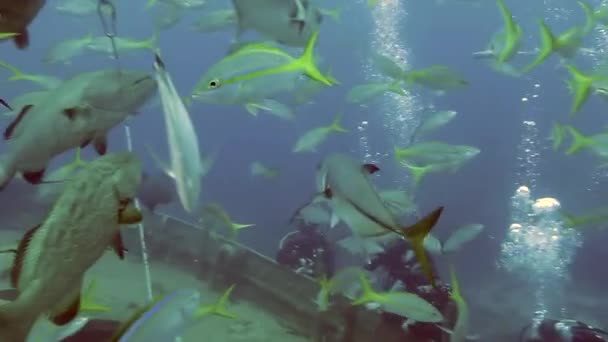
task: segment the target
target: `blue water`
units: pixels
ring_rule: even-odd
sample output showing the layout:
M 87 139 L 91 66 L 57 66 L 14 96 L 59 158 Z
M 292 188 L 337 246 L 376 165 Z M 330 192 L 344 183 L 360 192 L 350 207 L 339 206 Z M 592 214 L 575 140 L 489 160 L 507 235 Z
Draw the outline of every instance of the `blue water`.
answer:
M 539 130 L 540 159 L 535 197 L 556 197 L 567 211 L 578 213 L 605 204 L 606 178 L 594 185 L 597 161 L 585 153 L 566 157 L 562 151 L 553 151 L 548 138 L 553 121 L 570 123 L 587 134 L 598 133 L 608 122 L 604 113 L 607 104 L 593 94 L 572 122 L 567 115 L 572 101 L 565 81 L 568 77 L 566 70 L 558 67 L 559 59 L 555 55 L 523 78 L 512 78 L 495 72 L 482 62 L 471 57 L 472 52 L 484 49 L 491 36 L 503 23 L 494 1 L 479 1 L 479 7 L 463 1 L 401 1 L 406 11 L 398 27 L 403 44 L 410 54 L 409 64 L 415 68 L 444 64 L 464 74 L 470 86 L 439 96 L 419 88 L 413 89 L 424 104 L 459 111 L 458 118 L 431 136 L 441 141 L 478 146 L 483 152 L 457 172 L 428 176 L 416 191 L 416 200 L 423 213 L 441 204 L 447 208 L 435 231 L 444 237 L 461 224 L 476 222 L 486 224 L 486 233 L 468 248 L 452 258 L 462 271 L 465 285 L 475 286 L 476 280 L 494 271 L 501 244 L 510 223 L 510 198 L 519 184 L 517 154 L 522 135 L 522 120 L 534 120 Z M 356 131 L 357 124 L 363 120 L 370 121 L 368 137 L 377 152 L 389 154 L 378 162 L 381 170 L 380 184 L 395 184 L 407 180 L 407 170 L 401 168 L 392 160 L 392 144 L 383 127 L 383 101 L 372 101 L 364 108 L 346 103 L 343 99 L 352 86 L 366 82 L 364 68 L 373 37 L 371 10 L 362 1 L 323 1 L 324 8 L 342 7 L 341 23 L 325 18 L 317 50 L 341 85 L 323 90 L 315 99 L 315 104 L 298 108 L 295 124 L 264 114 L 254 118 L 239 107 L 196 104 L 190 113 L 198 133 L 202 151 L 219 155 L 215 164 L 203 182 L 201 201 L 220 202 L 236 222 L 257 223 L 240 234 L 241 241 L 268 255 L 274 255 L 279 239 L 288 231 L 287 222 L 293 212 L 314 190 L 314 172 L 319 161 L 329 152 L 342 151 L 363 159 Z M 41 73 L 64 77 L 85 71 L 114 67 L 113 61 L 105 57 L 88 54 L 74 59 L 72 65 L 45 65 L 40 61 L 51 45 L 64 39 L 80 37 L 87 33 L 102 34 L 97 18 L 74 18 L 57 14 L 51 0 L 30 27 L 31 46 L 20 52 L 9 41 L 2 44 L 2 59 L 30 73 Z M 203 34 L 190 31 L 189 25 L 199 14 L 193 11 L 177 26 L 160 34 L 160 46 L 165 63 L 179 91 L 187 95 L 205 70 L 224 56 L 234 32 Z M 583 13 L 574 1 L 524 1 L 506 0 L 507 5 L 524 30 L 524 49 L 529 50 L 539 43 L 537 18 L 544 18 L 556 34 L 584 21 Z M 608 274 L 597 269 L 608 256 L 606 232 L 584 231 L 584 243 L 570 268 L 574 283 L 601 289 L 608 287 Z M 164 124 L 160 106 L 150 106 L 131 120 L 135 149 L 145 160 L 147 170 L 156 169 L 143 147 L 148 145 L 159 151 L 161 156 L 168 157 Z M 116 1 L 118 5 L 118 34 L 143 40 L 153 33 L 153 10 L 144 11 L 144 1 Z M 353 134 L 331 136 L 317 153 L 293 155 L 291 149 L 297 137 L 310 128 L 330 122 L 337 111 L 344 111 L 344 124 Z M 282 174 L 276 183 L 249 176 L 249 164 L 256 160 L 280 169 Z M 146 51 L 121 56 L 122 67 L 152 71 L 153 56 Z M 8 100 L 34 88 L 26 82 L 2 82 L 1 95 Z M 110 151 L 123 150 L 125 146 L 123 129 L 117 127 L 111 134 Z M 582 70 L 590 70 L 595 62 L 588 57 L 578 56 L 572 62 Z M 172 214 L 187 217 L 177 203 L 166 210 Z M 595 48 L 595 31 L 586 39 L 584 47 Z M 538 98 L 523 103 L 520 98 L 539 93 Z M 70 151 L 64 158 L 54 160 L 53 167 L 72 157 Z M 223 5 L 212 5 L 216 8 L 230 7 L 229 0 Z M 94 153 L 87 148 L 85 158 L 92 158 Z M 519 57 L 526 64 L 533 56 Z

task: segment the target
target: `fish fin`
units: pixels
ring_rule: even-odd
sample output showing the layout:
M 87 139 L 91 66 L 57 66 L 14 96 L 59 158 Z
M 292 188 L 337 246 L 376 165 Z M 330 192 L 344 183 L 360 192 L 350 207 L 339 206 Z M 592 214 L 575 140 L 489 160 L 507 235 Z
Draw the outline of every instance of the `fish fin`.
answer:
M 424 272 L 430 281 L 432 286 L 435 287 L 435 276 L 432 268 L 430 259 L 424 247 L 424 240 L 440 218 L 444 207 L 441 206 L 436 209 L 413 225 L 402 229 L 402 233 L 411 243 L 415 254 L 418 261 L 421 265 Z
M 94 147 L 96 151 L 99 155 L 105 155 L 107 151 L 107 137 L 104 135 L 96 137 L 95 137 L 93 141 Z
M 14 131 L 19 123 L 20 123 L 25 115 L 25 114 L 34 106 L 30 104 L 23 107 L 17 116 L 7 127 L 4 132 L 4 139 L 6 140 L 10 139 L 13 135 Z
M 120 231 L 119 231 L 117 232 L 116 232 L 112 239 L 112 247 L 114 251 L 119 258 L 119 259 L 124 260 L 126 250 L 127 252 L 128 250 L 124 245 Z
M 316 59 L 314 54 L 314 50 L 318 39 L 319 31 L 315 31 L 311 36 L 305 48 L 304 52 L 300 58 L 296 60 L 295 65 L 303 70 L 306 75 L 310 78 L 315 80 L 327 86 L 331 86 L 339 83 L 336 79 L 330 78 L 324 75 L 319 69 L 316 63 Z
M 134 201 L 130 201 L 125 207 L 119 210 L 118 217 L 118 224 L 134 224 L 139 223 L 143 220 L 143 216 L 140 210 L 135 206 Z
M 12 108 L 5 100 L 0 98 L 0 104 L 7 108 L 8 109 L 12 111 L 13 110 Z
M 13 39 L 17 47 L 22 50 L 27 48 L 29 45 L 29 33 L 27 29 L 26 29 L 22 31 L 16 36 Z
M 233 290 L 236 285 L 237 284 L 233 284 L 224 292 L 217 302 L 213 304 L 208 306 L 204 306 L 200 307 L 198 311 L 194 315 L 195 318 L 200 318 L 209 314 L 213 314 L 218 316 L 227 318 L 236 319 L 237 317 L 235 314 L 226 310 L 226 305 L 228 301 L 229 297 Z
M 80 290 L 80 285 L 74 293 L 74 298 L 71 299 L 66 306 L 55 312 L 51 315 L 50 320 L 55 324 L 61 326 L 65 325 L 72 321 L 78 314 L 80 310 L 81 297 Z
M 370 163 L 365 163 L 367 164 L 363 164 L 362 169 L 366 174 L 373 174 L 378 171 L 380 171 L 380 169 L 377 165 Z
M 43 170 L 27 172 L 22 172 L 22 175 L 25 180 L 29 183 L 35 185 L 39 184 L 43 181 L 45 170 L 46 169 L 41 169 Z
M 259 109 L 258 105 L 255 103 L 248 103 L 244 105 L 244 106 L 248 113 L 249 113 L 253 116 L 257 116 Z
M 94 277 L 89 283 L 82 294 L 81 299 L 80 311 L 87 311 L 92 312 L 90 311 L 104 312 L 111 311 L 110 307 L 98 304 L 94 302 L 93 296 L 97 283 Z
M 41 223 L 29 229 L 29 230 L 24 234 L 17 247 L 16 253 L 13 262 L 10 272 L 10 282 L 12 287 L 17 288 L 18 286 L 19 279 L 23 265 L 23 262 L 28 249 L 30 243 L 34 235 L 41 226 Z
M 147 145 L 146 144 L 146 149 L 154 161 L 157 165 L 165 174 L 174 179 L 175 179 L 175 175 L 173 171 L 171 170 L 170 166 L 161 160 L 156 153 L 154 153 L 152 149 Z

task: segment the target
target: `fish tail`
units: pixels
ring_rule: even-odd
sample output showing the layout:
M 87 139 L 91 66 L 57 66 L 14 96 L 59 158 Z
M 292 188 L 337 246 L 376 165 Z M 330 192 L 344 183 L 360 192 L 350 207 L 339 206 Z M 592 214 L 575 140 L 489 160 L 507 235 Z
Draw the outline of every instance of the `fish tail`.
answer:
M 338 113 L 329 128 L 332 131 L 338 132 L 342 132 L 344 133 L 349 132 L 349 131 L 341 126 L 341 120 L 343 115 L 342 113 Z
M 359 305 L 372 302 L 382 302 L 382 296 L 374 291 L 365 275 L 359 270 L 358 275 L 362 288 L 363 292 L 359 298 L 352 302 L 352 305 Z
M 400 80 L 396 80 L 392 82 L 389 85 L 388 89 L 389 91 L 399 95 L 405 95 L 405 93 L 401 86 L 401 82 Z
M 455 270 L 452 264 L 451 263 L 449 267 L 450 271 L 450 279 L 451 288 L 450 297 L 455 301 L 462 301 L 463 299 L 461 294 L 460 285 L 458 278 L 457 278 Z
M 583 27 L 583 33 L 586 34 L 590 32 L 592 30 L 596 23 L 596 15 L 593 9 L 589 4 L 584 1 L 580 0 L 577 1 L 582 8 L 585 13 L 586 19 L 585 25 Z
M 208 306 L 203 306 L 194 314 L 195 318 L 200 318 L 209 314 L 213 314 L 219 316 L 232 319 L 236 319 L 238 317 L 234 313 L 230 312 L 225 308 L 228 302 L 229 297 L 233 290 L 236 285 L 233 284 L 224 292 L 217 302 L 212 305 Z
M 524 68 L 523 71 L 525 73 L 530 71 L 535 68 L 542 63 L 552 54 L 556 47 L 556 41 L 555 37 L 545 22 L 541 19 L 539 21 L 541 40 L 541 46 L 538 54 L 534 61 Z
M 314 53 L 314 48 L 315 48 L 319 33 L 317 30 L 315 33 L 313 33 L 308 43 L 302 56 L 297 60 L 301 65 L 305 71 L 306 75 L 315 80 L 329 86 L 339 83 L 337 80 L 333 79 L 322 74 L 317 65 L 315 60 Z
M 565 131 L 565 127 L 559 123 L 555 122 L 552 129 L 551 135 L 551 139 L 553 143 L 552 145 L 554 150 L 557 150 L 561 145 L 563 141 Z
M 403 233 L 411 243 L 416 257 L 422 268 L 424 273 L 428 278 L 432 286 L 435 287 L 435 277 L 429 256 L 426 252 L 424 245 L 424 241 L 441 216 L 444 207 L 439 207 L 410 227 L 403 228 Z
M 158 39 L 159 36 L 158 31 L 155 31 L 149 38 L 141 42 L 143 48 L 145 48 L 154 51 L 156 50 Z
M 593 145 L 594 141 L 593 139 L 589 137 L 584 135 L 577 129 L 571 126 L 565 126 L 565 128 L 571 135 L 573 140 L 572 144 L 566 152 L 568 155 L 576 153 L 585 148 L 591 145 Z
M 3 67 L 7 69 L 13 73 L 13 74 L 9 79 L 9 81 L 22 80 L 28 79 L 29 78 L 27 74 L 23 72 L 19 69 L 13 65 L 10 64 L 3 61 L 0 61 L 0 67 Z
M 582 106 L 586 101 L 588 97 L 591 92 L 593 83 L 596 79 L 593 77 L 584 74 L 574 66 L 570 64 L 566 64 L 565 66 L 571 75 L 571 78 L 568 82 L 574 97 L 572 106 L 571 110 L 571 114 L 578 112 Z

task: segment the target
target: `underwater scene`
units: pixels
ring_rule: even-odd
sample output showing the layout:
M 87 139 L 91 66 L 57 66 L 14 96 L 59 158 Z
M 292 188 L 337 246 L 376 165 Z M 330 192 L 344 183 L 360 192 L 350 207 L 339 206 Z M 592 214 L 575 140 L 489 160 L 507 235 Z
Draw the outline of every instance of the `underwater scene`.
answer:
M 0 342 L 305 342 L 608 342 L 608 117 L 604 117 L 608 98 L 608 0 L 0 0 L 0 117 L 3 129 L 0 147 Z

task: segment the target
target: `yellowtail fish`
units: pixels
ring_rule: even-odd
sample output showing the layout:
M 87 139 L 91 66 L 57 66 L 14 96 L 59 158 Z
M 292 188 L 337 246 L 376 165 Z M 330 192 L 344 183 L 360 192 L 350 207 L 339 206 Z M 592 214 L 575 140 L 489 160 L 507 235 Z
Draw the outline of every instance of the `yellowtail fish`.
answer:
M 227 303 L 234 286 L 233 284 L 220 298 L 215 304 L 208 306 L 200 306 L 200 293 L 194 289 L 180 289 L 153 303 L 136 314 L 119 329 L 111 341 L 114 342 L 163 342 L 174 341 L 174 339 L 182 334 L 199 319 L 211 314 L 227 318 L 235 319 L 236 315 L 227 311 L 225 307 Z

